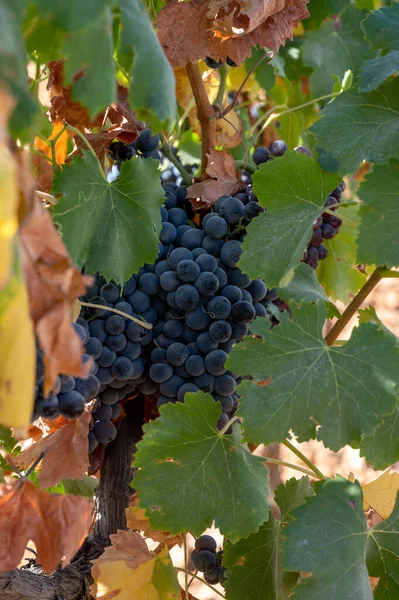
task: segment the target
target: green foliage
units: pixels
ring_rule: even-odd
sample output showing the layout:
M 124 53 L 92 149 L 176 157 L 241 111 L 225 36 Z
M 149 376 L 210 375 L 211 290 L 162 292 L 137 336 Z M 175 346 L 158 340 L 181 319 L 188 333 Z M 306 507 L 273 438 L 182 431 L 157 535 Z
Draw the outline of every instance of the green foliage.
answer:
M 286 301 L 292 300 L 299 303 L 303 300 L 306 300 L 312 302 L 323 301 L 327 302 L 328 299 L 322 287 L 319 283 L 313 269 L 308 265 L 302 262 L 295 270 L 294 276 L 290 283 L 284 287 L 278 288 L 278 296 Z
M 176 108 L 175 99 L 175 80 L 173 71 L 163 52 L 141 0 L 118 0 L 122 14 L 121 18 L 122 26 L 119 51 L 123 54 L 134 52 L 134 57 L 131 72 L 131 82 L 129 96 L 132 108 L 137 110 L 139 117 L 151 122 L 154 129 L 159 130 L 166 125 L 172 125 L 175 119 Z M 157 91 L 154 93 L 155 86 Z
M 87 273 L 101 272 L 108 281 L 112 279 L 121 285 L 145 263 L 153 263 L 157 256 L 159 235 L 161 224 L 159 209 L 165 200 L 158 176 L 158 162 L 153 159 L 145 159 L 136 158 L 121 165 L 121 174 L 115 183 L 108 183 L 101 174 L 99 162 L 89 152 L 84 152 L 82 158 L 76 156 L 58 175 L 54 184 L 54 190 L 63 195 L 53 212 L 55 221 L 61 225 L 63 238 L 73 259 L 80 265 L 85 264 Z M 140 180 L 140 187 L 135 186 L 136 180 Z M 76 235 L 76 230 L 80 230 L 80 236 Z
M 267 522 L 263 524 L 257 532 L 235 544 L 227 542 L 224 547 L 223 564 L 227 569 L 226 595 L 229 600 L 240 600 L 244 597 L 248 600 L 256 600 L 261 597 L 270 600 L 279 600 L 285 596 L 286 586 L 286 574 L 283 573 L 281 565 L 281 532 L 284 527 L 291 519 L 291 512 L 313 494 L 308 477 L 304 477 L 299 480 L 291 479 L 284 485 L 279 485 L 275 493 L 275 500 L 281 511 L 281 516 L 279 521 L 270 514 Z
M 382 600 L 386 598 L 396 599 L 399 595 L 399 584 L 397 567 L 399 560 L 399 493 L 396 499 L 395 507 L 389 518 L 375 526 L 370 533 L 368 542 L 367 553 L 367 565 L 371 576 L 380 578 L 374 594 L 375 600 Z
M 356 256 L 357 251 L 356 240 L 358 230 L 359 214 L 359 205 L 348 207 L 340 211 L 343 219 L 343 224 L 338 235 L 331 240 L 326 240 L 325 245 L 328 251 L 328 255 L 325 261 L 320 261 L 316 274 L 319 280 L 323 286 L 327 295 L 337 300 L 347 303 L 350 295 L 356 293 L 366 281 L 366 275 L 356 268 L 357 261 Z
M 186 394 L 184 403 L 163 405 L 160 410 L 160 418 L 144 426 L 145 434 L 143 440 L 139 442 L 134 465 L 140 469 L 134 480 L 134 487 L 140 491 L 140 506 L 146 510 L 153 528 L 174 533 L 190 530 L 198 536 L 215 520 L 216 525 L 232 543 L 258 530 L 268 514 L 268 490 L 267 471 L 261 458 L 251 455 L 247 447 L 241 443 L 238 429 L 231 435 L 221 435 L 215 426 L 222 410 L 219 405 L 208 393 Z
M 267 321 L 258 319 L 251 326 L 251 332 L 259 337 L 246 337 L 243 343 L 235 347 L 228 360 L 228 367 L 234 372 L 244 375 L 251 375 L 254 381 L 243 381 L 238 389 L 242 397 L 238 413 L 243 419 L 244 440 L 252 442 L 267 444 L 284 441 L 291 428 L 301 441 L 316 437 L 316 423 L 320 426 L 317 431 L 317 437 L 328 447 L 335 451 L 347 444 L 358 444 L 362 436 L 373 432 L 383 417 L 393 411 L 396 403 L 395 388 L 399 363 L 399 356 L 394 338 L 374 325 L 366 324 L 354 329 L 350 341 L 339 347 L 328 347 L 322 338 L 322 329 L 326 316 L 324 303 L 311 304 L 305 303 L 299 307 L 291 306 L 292 319 L 286 319 L 270 332 Z
M 309 4 L 307 5 L 310 15 L 309 19 L 305 20 L 304 23 L 305 28 L 310 28 L 314 29 L 319 27 L 325 19 L 331 16 L 340 14 L 347 4 L 347 0 L 310 0 Z
M 251 223 L 248 228 L 249 235 L 245 239 L 243 245 L 244 252 L 239 263 L 240 268 L 252 278 L 262 277 L 269 287 L 284 285 L 287 279 L 292 278 L 294 270 L 301 260 L 311 235 L 313 222 L 322 214 L 325 201 L 330 192 L 337 186 L 340 180 L 339 176 L 323 172 L 317 162 L 298 152 L 288 152 L 280 159 L 265 163 L 254 176 L 254 190 L 260 202 L 267 210 Z M 278 261 L 270 261 L 271 254 L 280 256 Z
M 339 597 L 357 600 L 372 600 L 373 595 L 365 562 L 365 552 L 367 541 L 367 523 L 363 513 L 363 501 L 361 486 L 339 477 L 314 484 L 316 496 L 310 498 L 293 512 L 294 521 L 288 525 L 284 533 L 285 539 L 283 546 L 284 567 L 289 570 L 310 573 L 310 577 L 302 577 L 294 592 L 297 600 L 323 598 L 327 600 L 335 600 Z
M 385 265 L 390 267 L 399 265 L 399 207 L 397 199 L 399 194 L 399 160 L 392 160 L 386 164 L 374 166 L 372 172 L 366 176 L 359 188 L 359 197 L 363 203 L 360 209 L 360 218 L 359 233 L 357 241 L 358 247 L 357 257 L 359 262 L 363 264 Z
M 91 20 L 86 27 L 71 32 L 67 37 L 64 44 L 63 53 L 67 58 L 65 69 L 65 84 L 71 84 L 74 76 L 84 67 L 85 71 L 85 76 L 77 81 L 73 87 L 73 97 L 87 107 L 92 118 L 106 106 L 112 103 L 115 97 L 115 73 L 113 56 L 112 23 L 111 11 L 107 9 L 95 19 Z M 101 69 L 101 77 L 98 77 L 98 69 Z M 95 47 L 96 53 L 92 53 Z
M 386 55 L 378 57 L 365 63 L 360 72 L 359 90 L 363 92 L 368 92 L 373 90 L 379 86 L 388 77 L 395 74 L 399 71 L 399 51 L 393 51 Z
M 336 74 L 341 80 L 346 70 L 351 70 L 355 76 L 363 61 L 374 57 L 376 53 L 369 49 L 369 45 L 364 39 L 360 24 L 365 14 L 349 4 L 341 15 L 341 27 L 332 21 L 328 21 L 317 31 L 309 31 L 304 44 L 303 51 L 304 63 L 315 68 L 310 78 L 312 92 L 315 97 L 327 94 L 332 91 L 334 82 L 333 78 Z
M 356 89 L 345 91 L 321 111 L 321 119 L 312 126 L 311 131 L 318 139 L 318 148 L 321 154 L 320 161 L 323 166 L 329 170 L 338 170 L 341 174 L 354 173 L 364 159 L 373 162 L 385 162 L 390 158 L 399 154 L 399 121 L 398 117 L 399 101 L 399 78 L 390 82 L 386 82 L 376 90 L 369 93 L 360 93 Z

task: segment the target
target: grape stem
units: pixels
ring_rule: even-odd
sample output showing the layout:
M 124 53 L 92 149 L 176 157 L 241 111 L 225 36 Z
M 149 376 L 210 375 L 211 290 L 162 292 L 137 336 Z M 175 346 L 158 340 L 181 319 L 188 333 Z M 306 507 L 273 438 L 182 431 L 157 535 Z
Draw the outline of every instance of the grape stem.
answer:
M 259 65 L 267 58 L 269 58 L 269 63 L 273 59 L 274 55 L 274 51 L 269 51 L 262 56 L 248 72 L 246 76 L 235 95 L 235 96 L 231 104 L 222 111 L 220 118 L 226 116 L 235 106 L 237 102 L 239 95 L 244 87 L 249 78 Z
M 178 170 L 181 175 L 183 180 L 186 185 L 192 185 L 192 176 L 188 173 L 180 162 L 173 153 L 171 146 L 168 143 L 165 136 L 161 133 L 160 135 L 162 143 L 161 150 L 166 157 Z
M 223 598 L 225 598 L 226 597 L 213 586 L 197 575 L 192 573 L 189 574 L 194 578 L 198 580 L 203 584 L 210 588 L 214 593 Z M 185 569 L 180 567 L 175 567 L 176 570 L 181 572 L 185 571 Z
M 226 89 L 226 85 L 228 73 L 228 68 L 226 64 L 223 64 L 219 70 L 220 79 L 219 84 L 219 86 L 217 96 L 213 103 L 213 104 L 219 106 L 217 107 L 222 107 L 223 103 L 223 101 Z
M 26 471 L 21 473 L 21 476 L 24 477 L 28 478 L 35 469 L 39 463 L 40 463 L 44 456 L 44 452 L 42 452 L 30 466 Z
M 328 346 L 332 346 L 338 337 L 348 324 L 352 318 L 371 292 L 381 280 L 384 276 L 383 274 L 387 270 L 383 267 L 377 267 L 371 276 L 350 303 L 326 336 L 325 341 Z
M 118 314 L 142 326 L 143 328 L 151 330 L 154 326 L 150 323 L 145 322 L 147 321 L 142 321 L 130 315 L 112 307 L 108 307 L 103 305 L 91 303 L 83 302 L 85 301 L 78 300 L 81 305 L 87 307 L 98 308 Z
M 267 457 L 265 457 L 264 460 L 265 463 L 269 463 L 287 467 L 288 468 L 299 471 L 313 478 L 315 477 L 315 475 L 314 471 L 309 470 L 294 464 L 284 461 Z
M 286 440 L 281 443 L 292 451 L 299 459 L 306 464 L 317 477 L 317 478 L 323 480 L 327 478 L 323 474 L 305 455 L 289 441 Z
M 215 111 L 209 101 L 207 92 L 203 81 L 201 72 L 197 63 L 189 62 L 186 66 L 186 70 L 197 108 L 197 115 L 201 128 L 202 153 L 201 162 L 201 174 L 205 173 L 207 166 L 207 154 L 216 147 L 216 120 L 214 119 Z
M 252 163 L 247 162 L 243 160 L 236 160 L 235 163 L 236 170 L 243 169 L 247 171 L 252 174 L 256 172 L 257 171 L 257 167 Z
M 189 600 L 188 581 L 188 557 L 187 540 L 187 536 L 184 532 L 183 536 L 184 544 L 184 575 L 185 583 L 184 587 L 185 595 L 185 600 Z
M 63 122 L 67 130 L 74 132 L 77 135 L 83 140 L 87 147 L 90 152 L 96 160 L 98 163 L 99 168 L 101 173 L 106 181 L 106 177 L 104 171 L 96 153 L 95 152 L 92 146 L 85 136 L 80 130 L 73 126 L 68 124 L 64 119 Z
M 249 135 L 253 135 L 256 131 L 259 125 L 266 119 L 267 119 L 262 127 L 257 134 L 258 138 L 266 128 L 276 119 L 280 118 L 280 117 L 294 112 L 300 110 L 324 100 L 331 99 L 337 97 L 342 92 L 335 92 L 313 99 L 295 107 L 289 108 L 278 113 L 274 112 L 281 108 L 285 108 L 285 105 L 280 105 L 274 107 L 268 111 L 258 119 L 249 131 Z
M 240 418 L 236 415 L 231 418 L 220 431 L 219 434 L 221 436 L 225 434 L 231 425 L 239 419 Z

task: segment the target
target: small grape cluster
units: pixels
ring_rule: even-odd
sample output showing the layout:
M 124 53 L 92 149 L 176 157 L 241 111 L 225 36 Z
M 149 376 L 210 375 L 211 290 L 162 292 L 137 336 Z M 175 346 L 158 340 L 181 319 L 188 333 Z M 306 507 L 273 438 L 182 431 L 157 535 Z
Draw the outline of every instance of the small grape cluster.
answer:
M 93 364 L 92 371 L 86 379 L 72 377 L 71 375 L 59 375 L 52 390 L 48 396 L 43 395 L 43 386 L 45 375 L 44 357 L 41 349 L 37 345 L 36 360 L 36 378 L 34 412 L 32 419 L 34 422 L 38 417 L 43 417 L 49 419 L 54 419 L 61 415 L 67 418 L 72 419 L 79 417 L 84 411 L 86 403 L 94 399 L 100 391 L 100 383 L 95 374 L 97 368 L 95 363 Z M 82 342 L 85 347 L 85 353 L 83 356 L 83 364 L 90 360 L 93 353 L 93 349 L 98 345 L 98 340 L 90 337 L 89 332 L 81 324 L 75 323 L 73 325 Z
M 108 153 L 111 160 L 120 163 L 130 159 L 137 155 L 146 158 L 151 157 L 160 160 L 160 155 L 157 150 L 160 140 L 159 134 L 153 135 L 151 129 L 144 129 L 132 144 L 124 144 L 123 142 L 119 141 L 112 142 L 109 147 Z
M 194 549 L 191 554 L 191 560 L 195 568 L 204 574 L 204 578 L 206 582 L 212 585 L 219 583 L 224 586 L 226 579 L 225 573 L 226 568 L 221 566 L 222 560 L 222 551 L 217 552 L 217 544 L 215 539 L 209 535 L 202 535 L 196 540 Z
M 228 57 L 227 57 L 226 61 L 212 59 L 212 58 L 207 56 L 204 61 L 209 68 L 214 69 L 218 69 L 226 63 L 228 66 L 233 67 L 237 67 L 237 65 L 233 60 Z
M 323 242 L 334 238 L 337 234 L 342 224 L 342 220 L 336 216 L 326 212 L 313 223 L 313 233 L 302 261 L 309 265 L 314 269 L 318 267 L 318 262 L 327 258 L 328 251 Z M 282 140 L 275 140 L 269 149 L 265 147 L 258 147 L 253 154 L 253 160 L 257 166 L 267 162 L 275 157 L 281 157 L 288 149 L 287 144 Z M 326 199 L 324 206 L 332 212 L 336 212 L 346 185 L 342 180 L 338 187 L 333 190 Z M 311 150 L 304 146 L 297 146 L 294 151 L 313 157 Z

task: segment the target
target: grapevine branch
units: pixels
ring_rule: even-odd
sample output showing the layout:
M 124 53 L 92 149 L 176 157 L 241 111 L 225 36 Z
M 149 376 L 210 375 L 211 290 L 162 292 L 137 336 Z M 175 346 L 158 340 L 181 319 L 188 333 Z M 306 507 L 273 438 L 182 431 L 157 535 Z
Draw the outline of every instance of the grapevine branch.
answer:
M 203 82 L 201 72 L 198 65 L 191 62 L 186 65 L 186 70 L 197 108 L 197 114 L 201 129 L 202 148 L 201 169 L 202 175 L 205 171 L 207 166 L 207 155 L 211 150 L 215 148 L 216 142 L 216 120 L 213 118 L 215 113 L 213 108 L 209 101 L 206 89 Z
M 363 303 L 371 292 L 381 280 L 383 277 L 382 273 L 386 270 L 385 269 L 377 268 L 348 306 L 326 336 L 325 341 L 327 345 L 332 346 L 342 332 L 348 324 L 353 316 Z

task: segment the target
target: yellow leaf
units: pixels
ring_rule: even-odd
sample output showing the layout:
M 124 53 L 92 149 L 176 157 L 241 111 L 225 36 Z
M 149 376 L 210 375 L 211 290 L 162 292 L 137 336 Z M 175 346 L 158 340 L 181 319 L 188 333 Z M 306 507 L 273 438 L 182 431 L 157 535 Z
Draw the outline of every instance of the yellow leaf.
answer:
M 66 129 L 60 136 L 57 140 L 55 144 L 55 158 L 58 165 L 64 164 L 67 153 L 67 150 L 69 135 Z M 38 137 L 36 137 L 34 141 L 34 148 L 41 151 L 47 156 L 51 158 L 51 148 L 45 141 Z M 64 128 L 64 124 L 60 121 L 56 121 L 53 125 L 52 132 L 48 140 L 54 139 Z
M 0 423 L 5 426 L 14 428 L 15 436 L 19 437 L 24 434 L 30 422 L 33 408 L 33 397 L 35 381 L 35 358 L 36 354 L 33 325 L 30 316 L 27 292 L 18 268 L 7 289 L 0 291 Z
M 241 66 L 234 68 L 230 69 L 229 72 L 227 82 L 227 91 L 237 91 L 247 75 L 247 73 L 244 62 Z M 252 73 L 246 82 L 243 88 L 242 87 L 242 92 L 247 92 L 254 96 L 258 93 L 260 87 L 255 78 L 254 74 Z
M 399 473 L 390 473 L 388 470 L 375 480 L 363 486 L 364 502 L 364 511 L 371 507 L 384 519 L 388 518 L 392 512 L 395 504 L 397 493 L 399 489 Z
M 92 595 L 98 600 L 162 600 L 180 600 L 180 590 L 176 575 L 167 549 L 163 548 L 158 552 L 149 551 L 145 542 L 138 532 L 128 531 L 118 531 L 118 533 L 110 536 L 112 545 L 106 548 L 104 552 L 98 559 L 93 561 L 92 575 L 94 582 L 90 590 Z
M 18 195 L 16 175 L 16 166 L 14 161 L 6 147 L 7 133 L 7 123 L 9 114 L 14 104 L 13 100 L 5 91 L 0 89 L 0 201 L 0 290 L 4 289 L 10 281 L 12 265 L 13 240 L 17 231 L 18 225 L 17 213 L 18 207 Z

